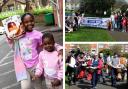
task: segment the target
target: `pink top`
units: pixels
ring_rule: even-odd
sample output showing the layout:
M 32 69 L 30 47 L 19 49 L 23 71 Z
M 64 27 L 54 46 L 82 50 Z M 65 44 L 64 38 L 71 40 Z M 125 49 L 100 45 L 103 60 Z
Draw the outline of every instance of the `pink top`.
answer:
M 101 74 L 103 66 L 103 62 L 102 59 L 99 58 L 98 60 L 97 73 L 97 74 Z M 89 66 L 93 65 L 92 64 L 92 60 L 89 60 L 87 64 Z
M 101 60 L 99 57 L 98 62 L 99 60 L 98 65 L 97 67 L 98 69 L 97 73 L 100 74 L 101 74 L 103 66 L 103 62 L 102 59 Z
M 39 63 L 37 64 L 36 71 L 35 75 L 41 76 L 41 73 L 42 75 L 44 70 L 44 76 L 50 78 L 56 78 L 60 80 L 63 78 L 63 65 L 62 56 L 58 56 L 58 52 L 57 51 L 49 52 L 45 50 L 43 50 L 39 55 Z
M 27 32 L 24 37 L 23 37 L 19 39 L 20 51 L 21 56 L 26 67 L 27 68 L 33 67 L 34 65 L 38 63 L 38 55 L 39 53 L 37 49 L 38 49 L 38 48 L 42 43 L 42 33 L 38 31 L 34 30 L 31 32 Z

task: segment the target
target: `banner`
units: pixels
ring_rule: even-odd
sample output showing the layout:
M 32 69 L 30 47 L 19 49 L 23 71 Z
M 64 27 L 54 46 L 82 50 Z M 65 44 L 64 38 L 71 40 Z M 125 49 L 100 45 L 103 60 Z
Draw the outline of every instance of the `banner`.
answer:
M 85 26 L 92 27 L 104 28 L 107 29 L 108 27 L 109 20 L 110 21 L 112 20 L 110 18 L 106 18 L 92 17 L 84 17 L 81 21 L 81 26 Z

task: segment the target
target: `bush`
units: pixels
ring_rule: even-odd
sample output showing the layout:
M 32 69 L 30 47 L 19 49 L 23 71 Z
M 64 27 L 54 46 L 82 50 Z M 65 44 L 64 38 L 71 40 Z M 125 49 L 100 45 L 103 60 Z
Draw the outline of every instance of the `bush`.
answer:
M 53 13 L 53 8 L 51 7 L 41 7 L 43 8 L 38 8 L 34 9 L 33 14 L 36 15 L 42 14 Z
M 15 15 L 19 14 L 17 15 L 21 15 L 25 12 L 22 10 L 18 10 L 14 11 L 10 11 L 2 12 L 0 14 L 0 20 L 2 20 L 6 18 L 11 16 Z
M 126 53 L 122 55 L 125 57 L 128 58 L 128 53 Z
M 108 54 L 112 56 L 114 54 L 112 50 L 110 49 L 105 49 L 99 52 L 102 53 L 105 55 L 107 55 Z
M 8 17 L 15 15 L 20 15 L 24 14 L 24 10 L 14 10 L 16 11 L 11 11 L 1 12 L 0 15 L 0 20 L 2 20 Z M 40 8 L 36 8 L 33 10 L 33 14 L 36 15 L 42 14 L 53 13 L 53 8 L 48 6 Z

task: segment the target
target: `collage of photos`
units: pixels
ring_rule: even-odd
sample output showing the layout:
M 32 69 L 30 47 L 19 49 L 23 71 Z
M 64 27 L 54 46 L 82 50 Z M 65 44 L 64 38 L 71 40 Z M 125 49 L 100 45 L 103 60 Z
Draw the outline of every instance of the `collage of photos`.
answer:
M 0 89 L 128 89 L 128 51 L 128 0 L 0 0 Z

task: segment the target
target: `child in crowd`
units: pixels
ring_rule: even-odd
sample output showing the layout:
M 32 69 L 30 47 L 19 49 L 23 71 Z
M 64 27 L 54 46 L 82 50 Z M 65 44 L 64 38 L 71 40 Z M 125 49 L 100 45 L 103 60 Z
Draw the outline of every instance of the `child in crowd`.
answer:
M 122 29 L 123 27 L 122 32 L 126 32 L 127 30 L 127 18 L 125 13 L 123 13 L 122 22 Z
M 21 84 L 21 89 L 32 89 L 33 86 L 36 89 L 41 89 L 43 88 L 42 83 L 42 78 L 39 78 L 35 80 L 32 80 L 32 76 L 34 75 L 34 71 L 36 66 L 39 61 L 38 57 L 39 53 L 40 46 L 42 45 L 42 35 L 44 35 L 40 32 L 36 30 L 34 30 L 34 26 L 35 22 L 34 21 L 34 17 L 33 15 L 29 13 L 24 13 L 26 14 L 22 15 L 21 20 L 21 25 L 23 26 L 20 26 L 23 31 L 24 31 L 24 35 L 22 37 L 15 39 L 8 37 L 7 36 L 8 42 L 13 48 L 14 50 L 14 66 L 17 79 Z M 56 48 L 59 49 L 61 49 L 58 47 L 60 47 L 59 45 L 55 45 Z M 58 50 L 58 52 L 62 52 L 62 50 Z
M 111 20 L 108 20 L 107 25 L 109 31 L 111 31 L 112 24 Z
M 55 48 L 55 41 L 53 35 L 49 33 L 45 33 L 42 38 L 43 44 L 43 51 L 40 52 L 39 57 L 39 63 L 37 65 L 34 80 L 35 78 L 37 79 L 44 73 L 46 84 L 47 88 L 50 89 L 63 89 L 62 85 L 63 73 L 63 63 L 62 56 L 60 55 L 58 55 L 58 51 Z

